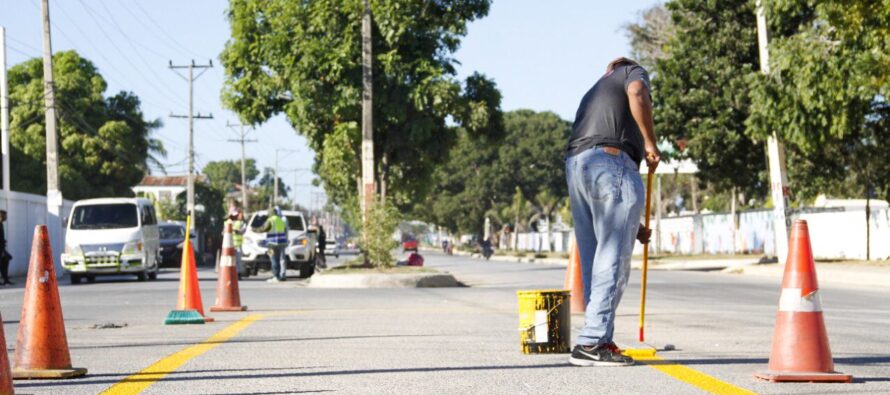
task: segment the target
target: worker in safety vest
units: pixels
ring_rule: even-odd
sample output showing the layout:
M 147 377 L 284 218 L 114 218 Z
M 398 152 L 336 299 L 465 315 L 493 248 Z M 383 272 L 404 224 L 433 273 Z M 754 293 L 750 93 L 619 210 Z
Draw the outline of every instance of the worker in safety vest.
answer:
M 242 253 L 243 237 L 245 230 L 244 215 L 240 208 L 233 207 L 230 211 L 224 225 L 231 224 L 232 228 L 232 234 L 233 246 L 235 250 L 235 257 L 238 275 L 240 280 L 247 274 L 243 272 L 242 259 Z
M 287 232 L 287 225 L 285 221 L 282 217 L 281 210 L 277 206 L 268 211 L 268 215 L 266 221 L 260 228 L 254 229 L 255 232 L 261 233 L 266 232 L 266 244 L 270 258 L 273 277 L 266 281 L 273 282 L 286 281 L 286 267 L 282 259 L 282 254 L 288 242 Z

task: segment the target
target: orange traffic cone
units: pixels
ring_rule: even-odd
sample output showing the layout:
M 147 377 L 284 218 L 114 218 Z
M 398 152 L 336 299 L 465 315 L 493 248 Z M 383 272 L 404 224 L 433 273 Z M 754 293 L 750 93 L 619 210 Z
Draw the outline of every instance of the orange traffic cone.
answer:
M 754 377 L 773 382 L 852 382 L 852 376 L 835 372 L 827 334 L 824 323 L 815 267 L 806 221 L 796 220 L 792 226 L 788 253 L 769 363 L 767 372 L 755 372 Z
M 237 269 L 235 259 L 236 252 L 233 244 L 232 227 L 232 223 L 226 223 L 223 239 L 222 252 L 219 268 L 219 272 L 216 301 L 215 305 L 210 308 L 210 311 L 216 312 L 221 311 L 244 311 L 248 308 L 241 305 Z
M 563 288 L 571 291 L 571 313 L 584 313 L 586 309 L 586 302 L 584 299 L 584 290 L 583 279 L 581 270 L 579 253 L 574 237 L 570 244 L 569 261 L 567 266 Z
M 181 269 L 179 294 L 177 302 L 177 310 L 172 311 L 165 322 L 167 324 L 195 323 L 196 312 L 204 322 L 214 322 L 213 317 L 205 317 L 201 296 L 197 274 L 195 254 L 191 242 L 187 236 L 184 243 Z
M 11 376 L 16 379 L 45 379 L 78 377 L 86 374 L 87 370 L 82 368 L 72 368 L 54 267 L 54 261 L 46 225 L 38 225 L 35 229 L 27 278 L 25 288 L 24 299 L 14 355 L 14 367 Z
M 11 371 L 7 353 L 5 349 L 6 342 L 2 322 L 2 316 L 0 316 L 0 345 L 3 349 L 0 353 L 0 395 L 13 395 L 14 393 Z

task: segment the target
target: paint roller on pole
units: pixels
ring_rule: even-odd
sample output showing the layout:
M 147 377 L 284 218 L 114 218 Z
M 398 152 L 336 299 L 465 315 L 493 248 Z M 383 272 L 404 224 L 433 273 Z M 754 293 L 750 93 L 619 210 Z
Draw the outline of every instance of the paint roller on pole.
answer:
M 642 273 L 641 280 L 641 295 L 639 323 L 639 341 L 644 343 L 645 306 L 646 302 L 647 280 L 648 265 L 649 245 L 649 241 L 647 237 L 647 241 L 643 245 Z M 647 232 L 650 227 L 651 199 L 652 183 L 655 168 L 650 166 L 647 178 L 644 225 Z
M 643 344 L 644 340 L 645 308 L 647 284 L 649 239 L 643 245 L 643 252 L 641 286 L 641 299 L 639 321 L 639 342 Z M 644 225 L 647 232 L 650 228 L 651 198 L 652 183 L 655 173 L 655 167 L 648 165 Z M 656 348 L 647 344 L 641 348 L 631 348 L 623 349 L 622 353 L 635 358 L 643 358 L 656 356 Z

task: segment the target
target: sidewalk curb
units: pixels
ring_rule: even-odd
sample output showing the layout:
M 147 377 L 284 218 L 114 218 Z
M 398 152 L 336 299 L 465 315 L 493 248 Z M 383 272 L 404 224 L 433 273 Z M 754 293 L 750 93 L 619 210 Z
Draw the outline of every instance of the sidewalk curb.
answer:
M 846 285 L 880 287 L 890 287 L 890 267 L 882 267 L 851 265 L 825 264 L 816 263 L 816 268 L 819 284 L 838 285 Z M 768 277 L 781 280 L 784 274 L 784 266 L 775 263 L 723 269 L 721 273 L 741 274 L 753 276 Z
M 311 277 L 308 286 L 312 288 L 424 288 L 457 287 L 463 286 L 454 276 L 449 273 L 398 273 L 394 274 L 376 273 L 362 274 L 318 274 Z

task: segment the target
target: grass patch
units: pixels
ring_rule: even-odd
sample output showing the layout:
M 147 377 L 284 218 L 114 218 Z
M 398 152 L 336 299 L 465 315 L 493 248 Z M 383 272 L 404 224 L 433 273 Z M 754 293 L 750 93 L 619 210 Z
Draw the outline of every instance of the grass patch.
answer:
M 437 270 L 426 267 L 404 266 L 380 267 L 371 267 L 363 265 L 360 259 L 357 263 L 353 263 L 355 259 L 348 264 L 332 268 L 325 271 L 326 274 L 369 274 L 373 273 L 388 274 L 399 274 L 422 273 L 440 273 Z

